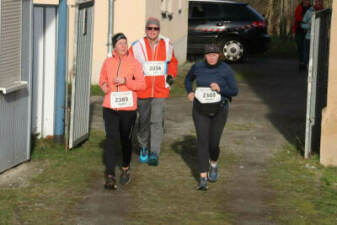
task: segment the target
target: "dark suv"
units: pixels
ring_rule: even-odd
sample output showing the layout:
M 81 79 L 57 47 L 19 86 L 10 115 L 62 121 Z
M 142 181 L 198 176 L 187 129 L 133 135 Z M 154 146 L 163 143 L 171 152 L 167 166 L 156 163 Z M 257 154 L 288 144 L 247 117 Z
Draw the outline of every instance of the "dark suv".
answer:
M 187 52 L 189 56 L 194 55 L 203 54 L 204 44 L 214 42 L 219 44 L 221 48 L 223 57 L 228 62 L 240 62 L 247 52 L 262 52 L 268 49 L 270 41 L 270 36 L 268 36 L 266 31 L 267 23 L 266 19 L 259 13 L 246 3 L 241 3 L 230 0 L 189 0 L 188 39 L 188 47 Z

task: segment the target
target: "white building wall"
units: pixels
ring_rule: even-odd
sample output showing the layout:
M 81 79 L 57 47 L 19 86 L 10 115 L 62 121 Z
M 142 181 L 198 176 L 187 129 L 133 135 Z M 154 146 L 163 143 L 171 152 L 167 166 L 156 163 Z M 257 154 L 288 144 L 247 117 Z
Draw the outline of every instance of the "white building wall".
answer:
M 171 39 L 174 45 L 175 56 L 176 56 L 180 65 L 186 61 L 187 47 L 188 21 L 188 0 L 147 0 L 146 13 L 146 18 L 151 17 L 155 17 L 161 20 L 161 34 Z
M 156 17 L 161 20 L 162 28 L 161 33 L 171 39 L 175 48 L 175 54 L 178 59 L 179 63 L 184 63 L 186 59 L 187 41 L 187 22 L 188 0 L 114 0 L 114 18 L 113 33 L 122 32 L 126 35 L 130 44 L 141 37 L 145 34 L 145 25 L 146 19 L 150 16 Z M 109 0 L 95 0 L 94 27 L 93 53 L 92 70 L 92 77 L 91 82 L 94 84 L 98 84 L 100 72 L 103 62 L 107 56 L 108 45 L 108 24 Z M 72 73 L 73 56 L 74 10 L 75 0 L 68 0 L 69 18 L 68 16 L 69 28 L 68 36 L 69 40 L 68 73 Z M 172 12 L 172 18 L 168 17 L 162 17 L 162 10 L 164 10 L 162 2 L 170 3 L 167 8 L 168 11 Z

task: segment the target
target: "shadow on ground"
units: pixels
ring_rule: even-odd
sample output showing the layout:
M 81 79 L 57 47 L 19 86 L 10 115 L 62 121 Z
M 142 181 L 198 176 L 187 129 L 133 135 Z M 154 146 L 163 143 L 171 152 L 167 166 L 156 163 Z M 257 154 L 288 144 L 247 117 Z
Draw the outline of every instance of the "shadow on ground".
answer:
M 197 152 L 197 141 L 195 136 L 190 135 L 186 135 L 180 140 L 171 144 L 171 148 L 178 154 L 179 154 L 186 164 L 190 169 L 193 176 L 198 182 L 199 178 L 198 161 Z
M 256 96 L 254 96 L 268 106 L 269 112 L 264 116 L 270 120 L 270 121 L 289 142 L 299 146 L 302 151 L 304 146 L 305 123 L 307 80 L 307 73 L 298 71 L 298 67 L 297 60 L 293 59 L 279 59 L 257 58 L 249 58 L 242 64 L 231 65 L 234 70 L 242 72 L 244 81 Z M 248 101 L 252 96 L 247 96 Z

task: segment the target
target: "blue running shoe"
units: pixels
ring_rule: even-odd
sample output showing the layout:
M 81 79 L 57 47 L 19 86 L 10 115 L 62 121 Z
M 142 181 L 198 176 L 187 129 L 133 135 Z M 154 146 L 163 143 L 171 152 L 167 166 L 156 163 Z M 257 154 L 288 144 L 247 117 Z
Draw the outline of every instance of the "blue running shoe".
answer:
M 217 166 L 213 166 L 211 164 L 208 172 L 208 180 L 211 182 L 216 182 L 218 178 L 219 174 L 218 175 L 218 170 Z
M 151 166 L 157 166 L 158 164 L 158 157 L 157 153 L 151 152 L 150 156 L 149 157 L 148 164 Z
M 139 161 L 142 163 L 148 163 L 149 159 L 149 155 L 148 150 L 147 148 L 141 148 L 140 150 Z

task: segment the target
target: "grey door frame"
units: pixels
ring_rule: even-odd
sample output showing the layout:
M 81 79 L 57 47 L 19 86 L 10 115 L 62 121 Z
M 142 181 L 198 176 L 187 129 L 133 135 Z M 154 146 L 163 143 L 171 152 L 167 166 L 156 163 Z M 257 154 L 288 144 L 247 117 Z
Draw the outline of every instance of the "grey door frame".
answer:
M 322 110 L 326 105 L 328 76 L 329 40 L 329 34 L 331 14 L 331 9 L 323 9 L 313 14 L 311 25 L 310 48 L 310 53 L 308 71 L 307 101 L 305 140 L 304 153 L 304 158 L 309 158 L 313 150 L 318 150 L 320 146 L 321 124 L 321 116 Z

